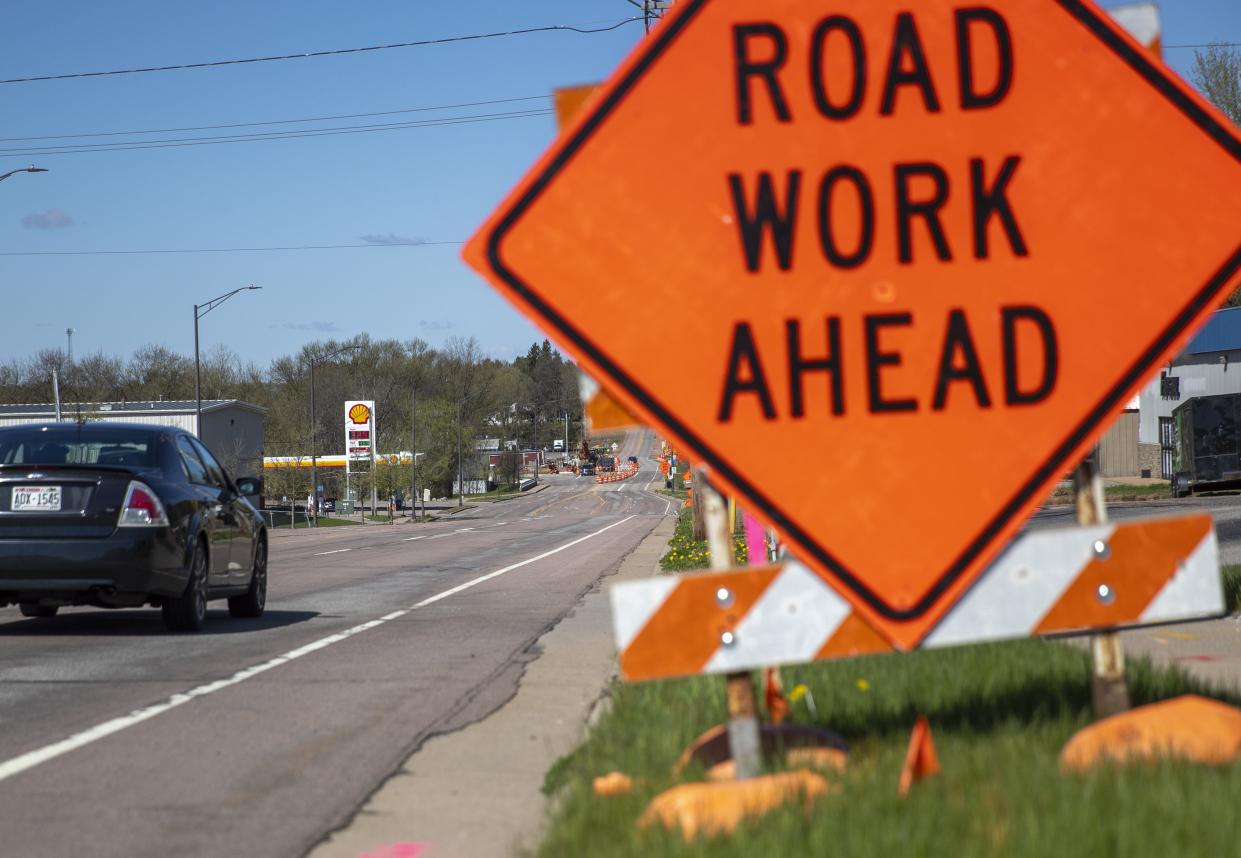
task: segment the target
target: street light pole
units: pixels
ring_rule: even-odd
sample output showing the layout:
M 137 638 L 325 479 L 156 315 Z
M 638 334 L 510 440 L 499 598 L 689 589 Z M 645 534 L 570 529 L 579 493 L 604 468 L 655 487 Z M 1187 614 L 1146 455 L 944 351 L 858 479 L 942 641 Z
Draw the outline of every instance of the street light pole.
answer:
M 48 172 L 46 168 L 37 167 L 32 165 L 32 166 L 25 168 L 21 168 L 10 171 L 0 175 L 0 181 L 2 181 L 17 173 L 33 173 Z
M 202 435 L 201 417 L 202 413 L 201 378 L 201 368 L 199 344 L 199 320 L 211 311 L 238 293 L 245 291 L 260 290 L 261 286 L 250 285 L 245 287 L 240 287 L 200 305 L 194 304 L 195 374 L 196 424 L 195 435 L 201 439 Z

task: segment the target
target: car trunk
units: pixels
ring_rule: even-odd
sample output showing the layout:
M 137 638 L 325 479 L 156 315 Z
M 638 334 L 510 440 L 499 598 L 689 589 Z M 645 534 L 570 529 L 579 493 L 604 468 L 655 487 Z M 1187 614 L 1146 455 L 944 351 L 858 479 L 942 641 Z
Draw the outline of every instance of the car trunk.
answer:
M 128 485 L 135 476 L 134 471 L 119 467 L 43 465 L 0 466 L 0 539 L 84 538 L 105 538 L 115 530 Z

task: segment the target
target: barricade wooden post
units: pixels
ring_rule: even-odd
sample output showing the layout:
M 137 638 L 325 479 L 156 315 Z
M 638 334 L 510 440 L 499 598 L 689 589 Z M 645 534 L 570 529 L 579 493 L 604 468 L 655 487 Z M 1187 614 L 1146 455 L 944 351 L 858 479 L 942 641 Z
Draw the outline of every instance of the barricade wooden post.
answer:
M 730 750 L 738 780 L 758 776 L 761 768 L 761 746 L 757 707 L 750 671 L 738 671 L 726 674 L 726 697 Z M 729 529 L 726 501 L 710 484 L 702 470 L 695 469 L 696 509 L 701 508 L 709 548 L 711 569 L 725 570 L 734 567 L 733 535 Z M 723 608 L 733 597 L 725 587 L 716 592 L 716 600 Z
M 1103 718 L 1126 711 L 1131 707 L 1124 667 L 1123 647 L 1118 632 L 1104 629 L 1091 637 L 1092 671 L 1091 689 L 1093 710 L 1097 718 Z M 1074 473 L 1073 481 L 1077 524 L 1084 526 L 1105 524 L 1107 520 L 1105 497 L 1101 478 L 1097 472 L 1097 449 L 1080 463 Z M 1105 541 L 1095 544 L 1096 555 L 1105 559 L 1111 551 Z M 1101 600 L 1115 599 L 1115 594 L 1100 592 L 1095 595 Z M 1101 591 L 1108 585 L 1100 585 Z

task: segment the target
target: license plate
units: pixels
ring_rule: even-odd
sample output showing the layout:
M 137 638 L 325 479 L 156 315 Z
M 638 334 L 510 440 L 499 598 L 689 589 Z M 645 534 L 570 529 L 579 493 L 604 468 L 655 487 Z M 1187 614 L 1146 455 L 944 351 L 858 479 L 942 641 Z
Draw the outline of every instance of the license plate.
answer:
M 12 488 L 11 510 L 16 512 L 25 511 L 60 511 L 62 507 L 61 487 L 57 486 L 46 487 L 36 486 L 25 486 Z

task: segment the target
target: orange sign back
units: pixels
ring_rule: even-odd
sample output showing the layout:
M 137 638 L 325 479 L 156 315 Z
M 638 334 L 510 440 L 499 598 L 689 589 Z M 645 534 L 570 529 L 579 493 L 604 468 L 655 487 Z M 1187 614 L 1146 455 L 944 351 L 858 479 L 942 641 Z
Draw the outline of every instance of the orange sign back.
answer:
M 607 83 L 466 248 L 466 258 L 643 418 L 699 459 L 898 646 L 913 647 L 998 552 L 1059 478 L 1089 449 L 1124 404 L 1236 283 L 1241 260 L 1241 142 L 1232 126 L 1089 3 L 1078 0 L 993 0 L 976 5 L 839 0 L 829 8 L 796 0 L 683 0 Z

